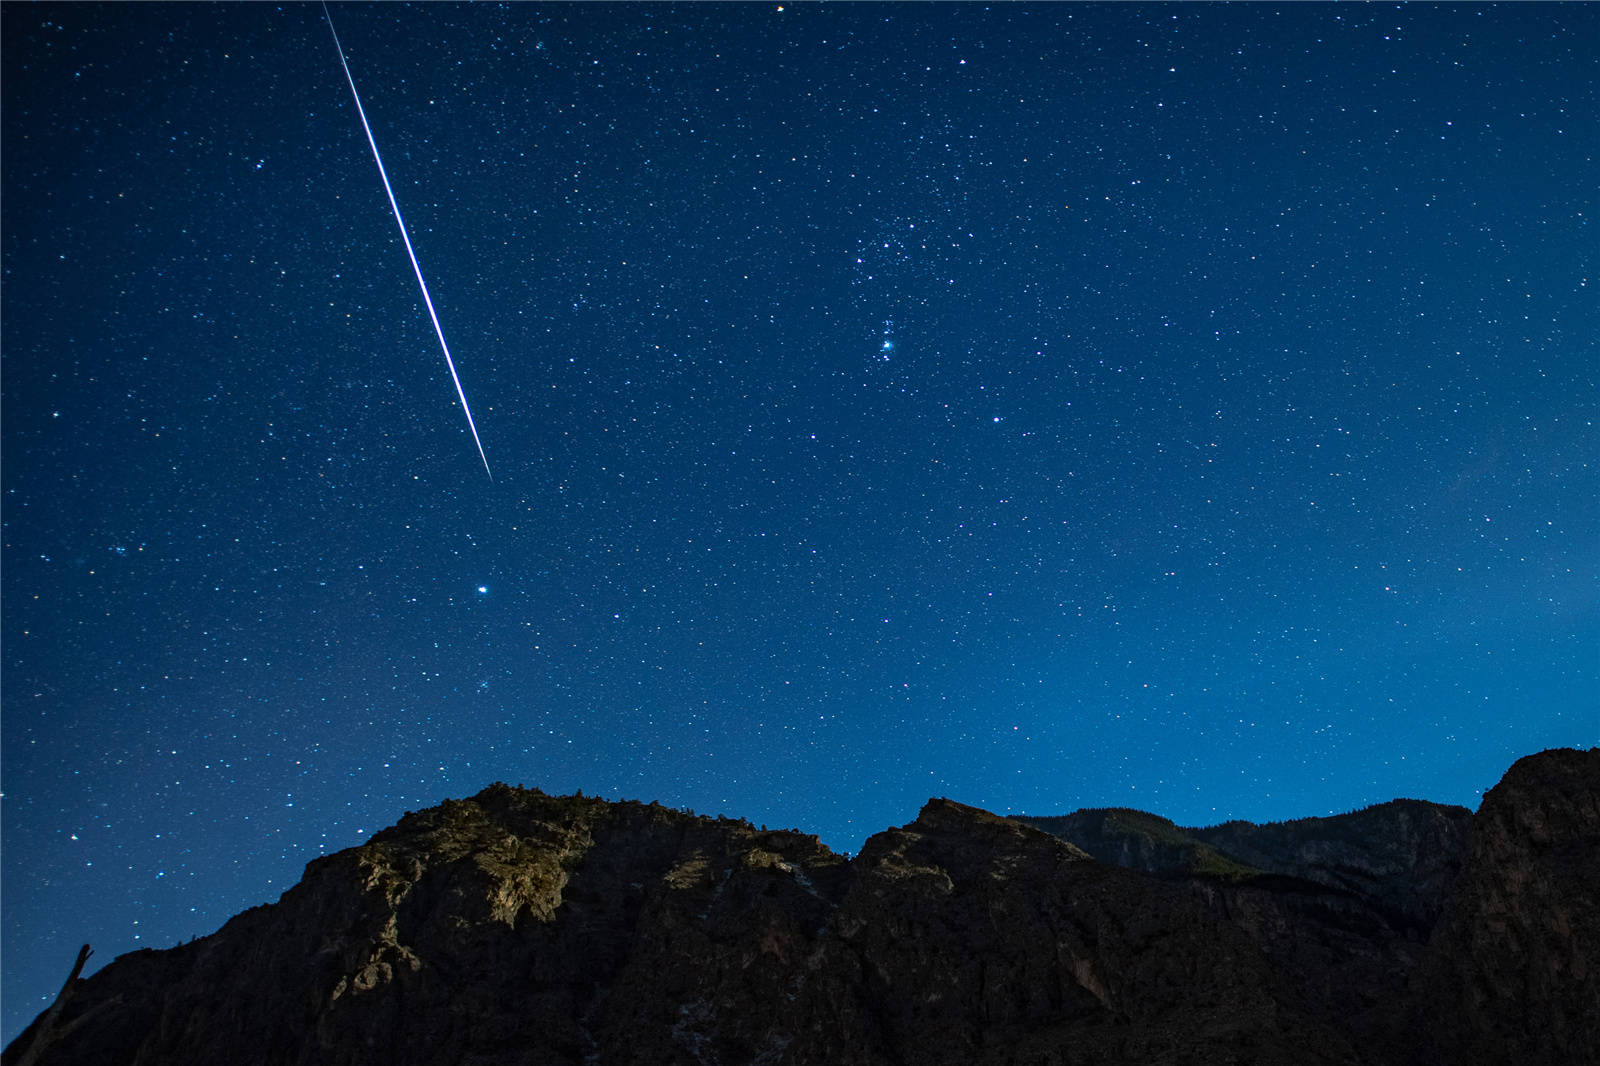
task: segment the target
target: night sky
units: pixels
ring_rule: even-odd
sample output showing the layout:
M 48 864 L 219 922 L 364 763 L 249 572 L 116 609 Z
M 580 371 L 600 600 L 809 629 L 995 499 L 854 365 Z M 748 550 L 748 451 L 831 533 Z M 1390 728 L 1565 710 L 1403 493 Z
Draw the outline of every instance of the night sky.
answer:
M 940 794 L 1001 813 L 1133 805 L 1191 824 L 1331 813 L 1402 795 L 1470 805 L 1523 753 L 1600 742 L 1600 6 L 334 6 L 333 15 L 494 472 L 480 462 L 319 6 L 10 5 L 3 17 L 3 992 L 7 1039 L 52 997 L 84 940 L 96 959 L 199 936 L 296 882 L 306 861 L 491 781 L 646 800 L 810 831 L 845 852 Z

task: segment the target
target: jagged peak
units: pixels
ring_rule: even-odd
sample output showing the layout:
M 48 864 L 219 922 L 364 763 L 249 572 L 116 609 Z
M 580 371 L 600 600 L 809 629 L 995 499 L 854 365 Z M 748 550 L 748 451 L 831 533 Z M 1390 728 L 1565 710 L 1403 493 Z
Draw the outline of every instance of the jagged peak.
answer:
M 1222 852 L 1164 817 L 1125 807 L 1078 811 L 1078 824 L 1100 843 L 1145 861 L 1188 864 L 1157 875 L 1090 862 L 1068 840 L 947 797 L 932 797 L 910 824 L 875 835 L 855 860 L 830 852 L 813 836 L 651 804 L 496 785 L 410 815 L 366 844 L 318 859 L 277 904 L 254 908 L 194 945 L 126 955 L 83 983 L 44 1065 L 135 1058 L 155 1065 L 296 1062 L 296 1048 L 317 1047 L 320 1062 L 421 1064 L 465 1057 L 485 1063 L 625 1058 L 796 1062 L 973 1062 L 986 1047 L 1013 1059 L 1070 1046 L 1085 1061 L 1163 1060 L 1180 1045 L 1197 1061 L 1406 1063 L 1422 1060 L 1396 1038 L 1403 1007 L 1419 1020 L 1409 1028 L 1446 1051 L 1498 1048 L 1476 1062 L 1587 1061 L 1592 1046 L 1580 987 L 1581 931 L 1594 925 L 1592 842 L 1600 817 L 1600 749 L 1546 753 L 1519 762 L 1478 813 L 1407 799 L 1374 806 L 1368 837 L 1331 838 L 1326 825 L 1233 823 L 1246 844 L 1290 865 L 1270 875 L 1219 876 L 1204 865 Z M 1466 833 L 1458 814 L 1472 819 L 1475 865 L 1457 879 L 1451 851 Z M 1482 1017 L 1460 1040 L 1426 1028 L 1445 1017 Z M 1449 891 L 1454 915 L 1430 944 L 1431 907 Z M 1482 982 L 1498 983 L 1495 998 L 1473 998 Z M 1519 1024 L 1550 1001 L 1537 1028 Z M 1385 809 L 1444 817 L 1385 818 Z

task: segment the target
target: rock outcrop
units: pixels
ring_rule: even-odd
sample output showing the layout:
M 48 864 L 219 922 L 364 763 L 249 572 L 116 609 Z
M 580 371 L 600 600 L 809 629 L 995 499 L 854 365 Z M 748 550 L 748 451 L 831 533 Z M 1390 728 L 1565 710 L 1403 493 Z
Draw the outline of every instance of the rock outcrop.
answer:
M 1317 1007 L 1326 1023 L 1368 1034 L 1389 1034 L 1397 1024 L 1392 1007 L 1403 995 L 1466 854 L 1470 810 L 1413 800 L 1396 800 L 1344 815 L 1262 825 L 1236 821 L 1209 828 L 1184 828 L 1156 815 L 1124 809 L 1083 810 L 1067 816 L 1019 819 L 1075 843 L 1096 858 L 1187 885 L 1193 895 L 1245 935 L 1271 962 L 1277 975 Z
M 1477 814 L 1405 800 L 1334 819 L 1190 830 L 1139 812 L 1090 812 L 1028 824 L 936 798 L 908 825 L 876 834 L 853 859 L 831 852 L 814 837 L 636 803 L 556 796 L 501 785 L 408 817 L 362 846 L 315 861 L 279 902 L 242 913 L 213 935 L 175 949 L 130 953 L 84 981 L 41 1038 L 42 1018 L 4 1053 L 7 1066 L 38 1050 L 38 1063 L 253 1064 L 772 1063 L 886 1064 L 1343 1063 L 1594 1061 L 1600 1005 L 1594 1000 L 1600 834 L 1600 750 L 1547 752 L 1518 763 Z
M 1484 800 L 1472 823 L 1470 845 L 1463 870 L 1417 974 L 1407 1028 L 1416 1061 L 1428 1063 L 1600 1063 L 1600 748 L 1584 752 L 1547 752 L 1519 760 Z

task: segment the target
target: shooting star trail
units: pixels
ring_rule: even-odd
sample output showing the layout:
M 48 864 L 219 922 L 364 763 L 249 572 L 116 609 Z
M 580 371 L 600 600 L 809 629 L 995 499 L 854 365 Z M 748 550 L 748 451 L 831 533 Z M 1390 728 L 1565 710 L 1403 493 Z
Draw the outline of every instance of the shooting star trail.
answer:
M 493 478 L 474 420 L 433 303 L 377 145 L 325 0 L 322 7 L 355 103 L 407 252 L 467 421 L 487 474 Z

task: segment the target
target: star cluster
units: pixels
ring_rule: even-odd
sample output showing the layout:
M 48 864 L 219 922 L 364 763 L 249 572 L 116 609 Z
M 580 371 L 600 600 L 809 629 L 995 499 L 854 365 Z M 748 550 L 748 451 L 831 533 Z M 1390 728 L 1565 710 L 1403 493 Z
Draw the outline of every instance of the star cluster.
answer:
M 83 940 L 98 958 L 200 935 L 294 883 L 304 864 L 423 807 L 495 781 L 648 800 L 809 830 L 843 851 L 939 794 L 1007 813 L 1137 805 L 1191 824 L 1329 813 L 1403 794 L 1470 805 L 1519 754 L 1600 740 L 1596 170 L 1600 13 L 1588 6 L 696 5 L 334 6 L 337 25 L 495 472 L 485 479 L 317 6 L 42 5 L 3 7 L 3 68 L 4 1033 L 8 1040 L 47 1002 Z

